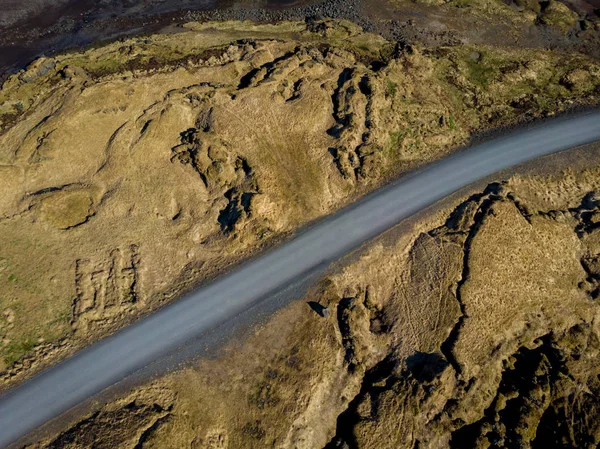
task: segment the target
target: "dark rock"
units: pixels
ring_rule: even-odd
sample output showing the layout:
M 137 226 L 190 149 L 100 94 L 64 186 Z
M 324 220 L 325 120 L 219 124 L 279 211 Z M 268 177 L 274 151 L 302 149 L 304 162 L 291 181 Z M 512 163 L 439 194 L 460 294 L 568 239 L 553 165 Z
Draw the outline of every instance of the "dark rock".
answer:
M 314 311 L 320 316 L 324 318 L 328 317 L 330 313 L 328 308 L 324 306 L 317 302 L 311 301 L 309 302 L 308 303 L 309 307 Z

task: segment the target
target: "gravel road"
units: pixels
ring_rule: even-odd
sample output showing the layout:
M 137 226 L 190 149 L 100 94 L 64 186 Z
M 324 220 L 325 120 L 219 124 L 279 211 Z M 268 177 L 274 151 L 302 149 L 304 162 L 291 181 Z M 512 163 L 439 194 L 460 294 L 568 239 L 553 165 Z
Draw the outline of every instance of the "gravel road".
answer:
M 292 240 L 254 260 L 114 335 L 93 345 L 0 397 L 0 446 L 4 447 L 54 417 L 156 360 L 166 356 L 187 342 L 223 324 L 307 275 L 316 267 L 333 262 L 403 220 L 452 193 L 480 179 L 517 164 L 542 156 L 600 140 L 600 112 L 592 112 L 573 117 L 556 119 L 465 150 L 400 180 L 374 193 L 303 232 Z

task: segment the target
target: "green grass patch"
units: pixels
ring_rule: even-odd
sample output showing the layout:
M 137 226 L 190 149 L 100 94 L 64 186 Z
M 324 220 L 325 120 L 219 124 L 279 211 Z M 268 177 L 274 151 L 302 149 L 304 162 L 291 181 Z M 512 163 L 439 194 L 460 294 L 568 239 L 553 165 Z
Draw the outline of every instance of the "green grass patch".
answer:
M 384 155 L 389 158 L 393 161 L 400 155 L 405 139 L 414 137 L 414 131 L 410 128 L 403 129 L 389 132 L 390 139 L 388 144 L 384 149 Z M 409 149 L 414 146 L 415 142 L 411 142 L 408 147 Z
M 467 63 L 467 67 L 468 77 L 472 82 L 482 87 L 487 87 L 494 76 L 497 72 L 497 68 L 492 64 L 483 60 L 476 61 L 469 59 Z
M 72 315 L 71 312 L 70 308 L 61 311 L 57 313 L 56 317 L 50 322 L 50 325 L 57 325 L 57 324 L 61 325 L 70 324 Z
M 7 279 L 9 283 L 17 283 L 19 282 L 19 278 L 14 274 L 10 274 Z
M 453 116 L 450 116 L 447 121 L 449 129 L 453 131 L 457 129 L 455 120 Z
M 388 79 L 386 85 L 386 94 L 390 97 L 395 97 L 396 93 L 397 93 L 398 85 L 397 83 L 393 82 Z
M 32 350 L 35 346 L 34 339 L 28 338 L 19 342 L 9 343 L 2 351 L 3 358 L 7 366 L 11 366 Z
M 407 135 L 407 131 L 405 130 L 400 130 L 396 131 L 393 131 L 389 133 L 390 139 L 390 145 L 392 149 L 396 149 L 400 147 L 404 139 Z

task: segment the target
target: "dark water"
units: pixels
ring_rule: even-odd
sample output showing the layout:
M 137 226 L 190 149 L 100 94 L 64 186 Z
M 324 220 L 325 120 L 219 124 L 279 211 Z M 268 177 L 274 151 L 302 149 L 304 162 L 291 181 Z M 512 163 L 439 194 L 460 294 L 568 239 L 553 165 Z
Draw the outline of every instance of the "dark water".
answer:
M 25 66 L 36 57 L 87 45 L 96 42 L 109 40 L 124 36 L 158 32 L 177 23 L 184 21 L 185 13 L 191 11 L 202 11 L 215 13 L 215 18 L 220 18 L 219 13 L 225 18 L 236 18 L 236 14 L 245 14 L 240 18 L 247 17 L 247 11 L 263 11 L 262 18 L 270 11 L 277 11 L 317 3 L 319 0 L 245 0 L 241 1 L 227 0 L 71 0 L 59 5 L 53 0 L 22 0 L 39 6 L 43 12 L 31 12 L 6 28 L 0 27 L 0 80 Z M 9 9 L 15 9 L 15 2 L 11 0 L 0 0 L 0 19 L 2 19 L 2 4 Z

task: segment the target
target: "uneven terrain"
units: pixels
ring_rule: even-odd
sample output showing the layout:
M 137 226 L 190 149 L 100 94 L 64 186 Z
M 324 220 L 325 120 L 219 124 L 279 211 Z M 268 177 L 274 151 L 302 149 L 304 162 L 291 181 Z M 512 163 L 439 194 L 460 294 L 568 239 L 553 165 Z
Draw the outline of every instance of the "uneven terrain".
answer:
M 303 300 L 269 318 L 241 343 L 232 343 L 222 356 L 159 378 L 72 422 L 30 448 L 122 447 L 127 448 L 457 448 L 470 447 L 571 448 L 596 447 L 600 442 L 600 420 L 598 415 L 600 330 L 598 326 L 600 201 L 600 154 L 597 146 L 531 164 L 535 169 L 495 179 L 456 196 L 378 239 L 316 285 Z
M 0 22 L 0 156 L 0 391 L 5 391 L 78 350 L 178 298 L 182 294 L 392 180 L 450 154 L 479 134 L 598 104 L 600 97 L 600 3 L 596 0 L 383 0 L 166 2 L 8 1 Z M 97 403 L 49 427 L 30 448 L 393 448 L 596 447 L 600 444 L 598 299 L 600 292 L 600 157 L 597 147 L 548 159 L 536 169 L 490 180 L 399 227 L 347 259 L 309 291 L 304 299 L 282 310 L 214 357 L 138 386 L 104 405 Z M 147 33 L 100 45 L 102 40 L 143 32 Z M 38 55 L 52 53 L 8 77 Z M 71 48 L 95 42 L 91 48 Z
M 101 0 L 29 0 L 25 2 L 5 0 L 0 15 L 0 73 L 0 81 L 7 74 L 19 70 L 37 57 L 128 36 L 182 31 L 182 24 L 192 21 L 252 20 L 260 23 L 329 18 L 349 20 L 390 40 L 433 47 L 453 45 L 495 45 L 573 51 L 600 57 L 600 0 L 244 0 Z
M 596 104 L 600 90 L 600 63 L 581 54 L 484 46 L 429 48 L 399 44 L 365 32 L 352 23 L 326 20 L 263 25 L 248 22 L 190 23 L 185 33 L 129 40 L 94 49 L 41 59 L 6 81 L 0 93 L 0 171 L 4 189 L 0 204 L 0 306 L 2 310 L 0 354 L 5 386 L 12 385 L 83 346 L 153 310 L 243 258 L 289 235 L 298 227 L 335 210 L 398 175 L 445 156 L 476 132 L 549 115 L 580 105 Z

